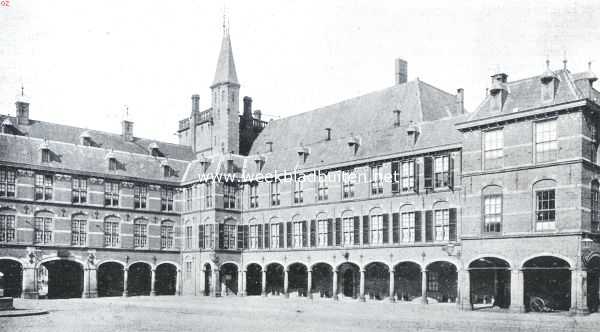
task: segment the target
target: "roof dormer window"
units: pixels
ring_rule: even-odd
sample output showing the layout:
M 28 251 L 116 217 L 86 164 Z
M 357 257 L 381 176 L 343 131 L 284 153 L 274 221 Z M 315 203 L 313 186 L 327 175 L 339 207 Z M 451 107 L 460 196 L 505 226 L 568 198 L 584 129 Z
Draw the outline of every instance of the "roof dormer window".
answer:
M 105 156 L 106 161 L 107 159 L 108 161 L 108 167 L 109 171 L 116 171 L 118 167 L 118 163 L 116 157 L 112 151 Z
M 541 97 L 543 102 L 551 102 L 554 100 L 558 86 L 559 80 L 557 75 L 550 69 L 550 65 L 549 60 L 546 60 L 546 71 L 542 75 L 540 79 L 542 85 L 541 88 Z
M 51 161 L 50 155 L 50 151 L 48 143 L 45 139 L 40 146 L 39 148 L 41 155 L 41 162 L 43 163 L 47 163 Z
M 80 144 L 84 146 L 92 146 L 92 141 L 90 133 L 86 130 L 87 131 L 82 132 L 80 136 Z
M 348 146 L 352 149 L 353 153 L 356 153 L 361 143 L 361 139 L 359 137 L 352 135 L 351 136 L 347 142 Z
M 170 165 L 168 161 L 168 160 L 164 159 L 166 160 L 161 161 L 161 168 L 163 173 L 163 177 L 169 177 L 173 175 L 173 170 Z
M 198 158 L 198 160 L 204 172 L 206 172 L 207 169 L 210 164 L 210 160 L 203 155 L 200 155 Z
M 259 154 L 255 156 L 254 160 L 256 164 L 258 170 L 261 170 L 265 162 L 265 157 L 263 155 Z
M 304 146 L 301 144 L 296 150 L 299 157 L 305 162 L 307 158 L 310 153 L 310 149 L 309 148 Z
M 1 132 L 5 134 L 12 134 L 13 132 L 14 126 L 12 122 L 8 117 L 4 119 L 1 125 Z
M 148 148 L 149 154 L 155 157 L 161 156 L 160 155 L 160 150 L 158 144 L 154 142 L 153 142 L 149 144 Z

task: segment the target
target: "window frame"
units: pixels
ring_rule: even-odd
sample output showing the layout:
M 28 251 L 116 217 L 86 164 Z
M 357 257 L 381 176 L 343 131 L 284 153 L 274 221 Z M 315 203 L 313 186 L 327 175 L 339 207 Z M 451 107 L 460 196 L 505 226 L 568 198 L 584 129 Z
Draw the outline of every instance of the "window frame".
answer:
M 118 248 L 120 245 L 120 220 L 105 219 L 103 222 L 104 241 L 104 247 L 111 248 Z
M 383 237 L 384 237 L 384 233 L 383 214 L 370 214 L 369 217 L 369 245 L 380 245 L 384 244 Z
M 502 234 L 503 230 L 503 194 L 499 192 L 492 192 L 490 193 L 486 193 L 482 195 L 482 223 L 483 221 L 482 229 L 484 234 Z M 494 203 L 494 205 L 487 204 L 487 202 L 492 200 L 499 200 L 499 202 Z M 488 210 L 488 207 L 493 208 L 493 210 Z
M 558 143 L 558 121 L 556 117 L 555 118 L 551 118 L 537 121 L 533 122 L 533 138 L 534 142 L 533 146 L 534 152 L 533 150 L 534 160 L 535 164 L 541 163 L 552 162 L 558 160 L 558 152 L 559 148 Z M 549 134 L 554 136 L 554 139 L 550 139 L 541 141 L 538 141 L 538 129 L 541 126 L 547 125 L 552 123 L 554 132 Z M 554 146 L 553 148 L 542 151 L 538 151 L 540 146 Z M 540 157 L 550 153 L 554 154 L 549 157 L 540 158 Z
M 53 217 L 34 216 L 34 243 L 38 245 L 43 244 L 53 244 L 53 232 L 54 228 Z
M 5 198 L 12 198 L 16 197 L 16 171 L 13 169 L 4 167 L 0 167 L 0 197 Z
M 135 184 L 133 190 L 133 208 L 136 209 L 144 210 L 148 208 L 148 186 L 144 184 Z
M 271 206 L 280 206 L 281 201 L 280 200 L 280 194 L 281 196 L 280 187 L 280 183 L 279 179 L 276 179 L 270 182 L 270 194 L 271 198 L 270 203 L 271 201 Z
M 134 220 L 133 227 L 133 245 L 134 249 L 148 249 L 148 225 L 147 221 L 138 219 L 139 220 Z
M 71 218 L 71 246 L 85 246 L 87 243 L 87 220 L 83 218 Z
M 88 191 L 87 178 L 79 177 L 72 177 L 71 200 L 72 204 L 87 204 L 87 195 Z
M 417 185 L 416 177 L 418 176 L 416 173 L 416 163 L 415 159 L 408 159 L 406 160 L 402 160 L 398 161 L 399 172 L 400 178 L 399 180 L 400 192 L 403 193 L 417 192 L 416 184 Z M 404 174 L 404 165 L 408 165 L 408 174 Z M 405 187 L 405 179 L 408 183 L 409 187 Z
M 0 214 L 0 243 L 10 243 L 16 241 L 16 216 L 8 214 Z
M 433 212 L 433 238 L 434 242 L 450 242 L 450 208 L 442 208 L 440 209 L 434 209 Z M 441 232 L 441 238 L 438 236 Z M 441 218 L 438 217 L 441 213 Z
M 120 199 L 120 183 L 116 181 L 104 181 L 104 207 L 119 207 Z
M 534 232 L 542 232 L 557 231 L 557 219 L 556 192 L 556 188 L 542 188 L 534 191 L 535 204 L 534 225 Z M 540 209 L 540 195 L 545 192 L 552 193 L 552 198 L 548 197 L 546 200 L 548 205 L 552 204 L 553 208 Z M 552 220 L 550 218 L 544 221 L 540 221 L 540 213 L 549 215 L 547 217 L 553 216 Z
M 174 198 L 175 192 L 174 188 L 166 186 L 161 186 L 160 190 L 161 204 L 161 211 L 167 212 L 171 212 L 174 211 Z
M 160 233 L 161 239 L 161 249 L 173 249 L 174 247 L 174 223 L 169 221 L 164 221 L 162 222 L 161 223 Z
M 53 175 L 44 173 L 36 173 L 34 180 L 34 200 L 39 201 L 49 201 L 53 200 L 53 196 L 54 182 Z
M 482 131 L 482 154 L 483 168 L 484 170 L 497 169 L 504 167 L 504 136 L 503 127 L 500 127 Z M 500 136 L 498 137 L 492 137 L 492 135 Z M 491 146 L 487 146 L 489 142 Z
M 341 170 L 342 193 L 342 200 L 347 200 L 354 199 L 355 195 L 355 187 L 356 183 L 355 178 L 356 174 L 354 168 L 350 169 Z
M 383 164 L 373 164 L 369 166 L 370 184 L 370 196 L 379 196 L 383 195 L 384 191 L 384 175 Z
M 249 207 L 252 208 L 258 208 L 259 206 L 259 194 L 258 190 L 260 185 L 256 182 L 254 182 L 249 184 Z

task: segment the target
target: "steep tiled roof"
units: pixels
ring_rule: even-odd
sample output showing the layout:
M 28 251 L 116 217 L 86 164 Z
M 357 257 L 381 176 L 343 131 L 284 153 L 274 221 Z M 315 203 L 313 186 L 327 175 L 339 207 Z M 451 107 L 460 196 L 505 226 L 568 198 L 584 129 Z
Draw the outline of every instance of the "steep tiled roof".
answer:
M 237 77 L 230 37 L 228 32 L 226 30 L 223 38 L 220 52 L 217 64 L 215 75 L 212 86 L 219 84 L 226 83 L 239 84 Z

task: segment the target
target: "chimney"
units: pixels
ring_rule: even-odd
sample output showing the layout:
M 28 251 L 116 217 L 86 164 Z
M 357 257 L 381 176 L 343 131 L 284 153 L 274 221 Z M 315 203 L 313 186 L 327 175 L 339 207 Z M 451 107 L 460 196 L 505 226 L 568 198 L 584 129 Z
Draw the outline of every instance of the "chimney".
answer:
M 256 118 L 257 120 L 261 120 L 262 114 L 261 110 L 256 110 L 253 112 L 254 118 Z
M 396 85 L 403 84 L 407 82 L 407 62 L 401 58 L 397 58 L 395 61 L 395 83 Z
M 133 141 L 134 138 L 133 133 L 133 122 L 128 120 L 123 120 L 122 123 L 122 136 L 124 140 L 129 141 Z
M 24 89 L 22 85 L 21 90 L 21 94 L 17 96 L 17 100 L 15 104 L 16 106 L 17 125 L 28 125 L 29 123 L 29 106 L 30 104 L 28 99 L 24 94 Z
M 457 114 L 464 114 L 465 109 L 464 108 L 464 90 L 463 88 L 459 88 L 458 90 L 457 88 L 456 102 L 457 110 Z
M 492 108 L 493 110 L 501 112 L 503 108 L 503 106 L 508 94 L 508 89 L 506 85 L 507 79 L 507 74 L 503 73 L 498 73 L 491 76 L 491 87 L 489 91 L 492 98 Z
M 200 107 L 200 96 L 197 94 L 195 94 L 191 96 L 192 102 L 192 113 L 199 113 Z
M 248 96 L 245 96 L 243 99 L 243 117 L 247 119 L 251 119 L 252 117 L 252 98 Z

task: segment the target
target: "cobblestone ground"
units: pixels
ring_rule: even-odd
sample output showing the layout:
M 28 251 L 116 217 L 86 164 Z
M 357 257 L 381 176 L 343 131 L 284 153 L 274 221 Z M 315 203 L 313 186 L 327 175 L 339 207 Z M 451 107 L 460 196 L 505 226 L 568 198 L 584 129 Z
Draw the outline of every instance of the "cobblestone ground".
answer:
M 600 314 L 578 317 L 572 317 L 564 313 L 538 314 L 515 314 L 503 312 L 488 312 L 480 311 L 470 312 L 458 311 L 454 305 L 446 304 L 423 305 L 408 303 L 338 301 L 320 299 L 310 300 L 297 298 L 227 297 L 223 298 L 158 296 L 150 297 L 50 300 L 15 300 L 16 308 L 42 308 L 50 311 L 49 315 L 25 317 L 0 318 L 0 330 L 13 332 L 20 331 L 104 331 L 241 331 L 245 332 L 260 331 L 381 331 L 512 331 L 600 331 Z

